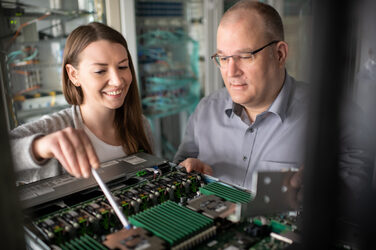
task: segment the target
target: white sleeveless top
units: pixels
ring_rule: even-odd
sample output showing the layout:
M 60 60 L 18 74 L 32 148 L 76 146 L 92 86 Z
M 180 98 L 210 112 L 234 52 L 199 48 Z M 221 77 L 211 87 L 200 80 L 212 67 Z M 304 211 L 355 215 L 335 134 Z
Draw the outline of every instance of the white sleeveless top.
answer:
M 115 146 L 108 144 L 104 142 L 91 132 L 89 128 L 85 125 L 83 125 L 84 129 L 84 130 L 88 136 L 94 148 L 101 163 L 118 158 L 126 156 L 125 152 L 123 150 L 122 146 Z

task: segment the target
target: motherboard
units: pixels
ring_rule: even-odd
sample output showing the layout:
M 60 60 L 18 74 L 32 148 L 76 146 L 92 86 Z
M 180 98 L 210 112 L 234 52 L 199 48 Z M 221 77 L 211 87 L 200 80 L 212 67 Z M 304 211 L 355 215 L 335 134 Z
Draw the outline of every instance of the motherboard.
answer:
M 187 173 L 185 169 L 172 163 L 144 153 L 133 155 L 102 164 L 100 169 L 100 173 L 127 219 L 133 228 L 126 230 L 120 222 L 106 198 L 93 179 L 77 179 L 68 175 L 59 176 L 19 187 L 24 206 L 26 243 L 29 249 L 228 249 L 286 249 L 299 243 L 299 212 L 291 211 L 265 215 L 258 213 L 244 213 L 245 208 L 248 211 L 255 199 L 255 194 L 249 191 L 196 172 Z

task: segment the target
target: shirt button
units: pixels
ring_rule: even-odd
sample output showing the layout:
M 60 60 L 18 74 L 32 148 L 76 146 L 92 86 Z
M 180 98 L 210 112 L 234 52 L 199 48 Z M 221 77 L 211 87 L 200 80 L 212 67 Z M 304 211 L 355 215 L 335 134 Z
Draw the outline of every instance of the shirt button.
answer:
M 251 127 L 249 131 L 252 133 L 254 132 L 254 129 L 252 128 Z
M 247 160 L 247 156 L 243 156 L 243 161 L 246 161 Z

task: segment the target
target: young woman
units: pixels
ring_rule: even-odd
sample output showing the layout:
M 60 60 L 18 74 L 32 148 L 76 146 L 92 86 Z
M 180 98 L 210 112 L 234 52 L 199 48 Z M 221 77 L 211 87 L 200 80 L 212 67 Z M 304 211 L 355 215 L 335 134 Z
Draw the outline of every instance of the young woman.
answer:
M 141 151 L 152 153 L 150 127 L 142 112 L 135 72 L 129 52 L 126 41 L 120 33 L 104 24 L 94 22 L 87 25 L 81 26 L 72 31 L 67 39 L 64 54 L 62 69 L 62 76 L 63 92 L 68 103 L 73 105 L 69 108 L 43 117 L 39 120 L 18 127 L 11 131 L 11 144 L 18 181 L 26 183 L 58 175 L 67 172 L 77 177 L 90 177 L 90 167 L 98 168 L 101 161 L 102 162 Z

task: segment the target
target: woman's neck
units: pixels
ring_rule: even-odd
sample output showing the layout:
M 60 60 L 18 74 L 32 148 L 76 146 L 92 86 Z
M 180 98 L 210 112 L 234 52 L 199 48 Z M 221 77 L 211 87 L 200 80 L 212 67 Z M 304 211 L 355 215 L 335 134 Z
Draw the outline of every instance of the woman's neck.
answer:
M 88 129 L 97 137 L 103 141 L 111 145 L 121 145 L 121 142 L 118 137 L 114 124 L 115 114 L 115 110 L 108 109 L 96 110 L 92 107 L 87 107 L 84 105 L 80 106 L 81 115 L 83 122 Z

